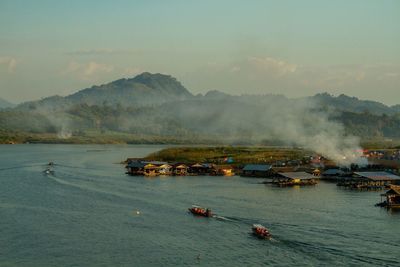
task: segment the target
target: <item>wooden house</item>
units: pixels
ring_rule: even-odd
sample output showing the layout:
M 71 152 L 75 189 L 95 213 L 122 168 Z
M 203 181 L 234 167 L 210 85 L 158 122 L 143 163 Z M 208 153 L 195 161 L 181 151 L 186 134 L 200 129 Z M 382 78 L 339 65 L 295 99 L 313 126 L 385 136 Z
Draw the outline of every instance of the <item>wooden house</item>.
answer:
M 149 163 L 144 166 L 144 175 L 147 176 L 155 176 L 159 175 L 158 170 L 159 167 L 157 165 L 150 163 Z
M 318 177 L 317 177 L 312 174 L 304 172 L 281 172 L 283 173 L 278 173 L 273 179 L 272 183 L 279 186 L 285 186 L 304 185 L 313 185 L 317 184 Z
M 313 175 L 319 177 L 321 175 L 321 171 L 317 168 L 313 170 L 312 173 Z
M 380 203 L 376 205 L 381 206 L 389 208 L 400 208 L 400 187 L 398 186 L 394 187 L 393 187 L 384 194 L 381 194 L 381 203 Z M 387 199 L 384 201 L 382 201 L 382 197 L 384 197 Z
M 328 169 L 323 172 L 322 171 L 322 176 L 326 178 L 342 176 L 346 173 L 342 170 L 337 168 L 330 168 L 332 169 Z
M 158 171 L 159 175 L 171 175 L 172 173 L 172 166 L 168 164 L 163 164 L 159 166 L 158 167 Z
M 245 165 L 241 172 L 241 176 L 248 177 L 270 177 L 272 176 L 274 172 L 271 165 L 259 164 L 247 164 L 249 165 Z
M 129 161 L 127 165 L 126 164 L 127 174 L 132 175 L 144 175 L 144 167 L 148 164 L 141 161 L 131 160 L 133 161 Z
M 354 178 L 359 180 L 360 184 L 373 185 L 384 186 L 394 184 L 398 184 L 400 181 L 400 177 L 396 175 L 386 172 L 354 172 L 353 177 Z
M 196 163 L 192 165 L 188 168 L 188 173 L 191 175 L 205 175 L 210 174 L 214 166 L 214 164 L 204 163 Z
M 187 175 L 188 171 L 188 166 L 184 164 L 179 164 L 181 163 L 173 165 L 172 170 L 172 174 L 178 176 L 183 176 Z
M 366 190 L 382 189 L 387 186 L 391 185 L 395 185 L 400 183 L 400 177 L 396 175 L 386 172 L 354 172 L 351 177 L 346 177 L 336 185 L 343 186 L 352 189 L 368 189 Z
M 217 176 L 231 176 L 235 175 L 233 167 L 229 165 L 221 165 L 217 166 L 214 166 L 213 170 L 211 171 L 210 175 Z

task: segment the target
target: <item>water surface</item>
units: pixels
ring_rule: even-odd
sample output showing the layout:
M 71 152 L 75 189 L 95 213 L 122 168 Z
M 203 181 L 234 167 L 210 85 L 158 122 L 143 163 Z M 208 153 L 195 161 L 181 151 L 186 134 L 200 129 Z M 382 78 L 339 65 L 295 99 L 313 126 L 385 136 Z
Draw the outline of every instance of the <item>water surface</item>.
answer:
M 345 190 L 328 183 L 321 183 L 316 186 L 299 188 L 278 188 L 260 184 L 262 179 L 234 177 L 164 177 L 148 178 L 127 176 L 119 162 L 128 157 L 142 157 L 164 146 L 138 145 L 127 146 L 101 145 L 1 145 L 0 153 L 0 266 L 264 266 L 399 266 L 400 240 L 400 213 L 391 212 L 373 205 L 380 200 L 379 192 L 362 192 Z M 193 203 L 211 207 L 219 217 L 213 219 L 194 217 L 185 211 Z M 270 241 L 256 239 L 249 233 L 252 223 L 261 223 L 269 228 L 275 238 Z M 46 175 L 42 173 L 49 161 L 56 162 L 55 175 Z

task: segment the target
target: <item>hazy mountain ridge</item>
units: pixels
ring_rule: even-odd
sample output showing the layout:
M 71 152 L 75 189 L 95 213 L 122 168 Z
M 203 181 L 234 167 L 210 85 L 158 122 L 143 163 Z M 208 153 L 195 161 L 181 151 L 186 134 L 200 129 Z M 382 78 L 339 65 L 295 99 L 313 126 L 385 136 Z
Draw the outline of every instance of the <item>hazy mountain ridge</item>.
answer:
M 381 115 L 382 114 L 394 114 L 400 112 L 400 105 L 388 106 L 382 103 L 376 101 L 366 100 L 361 100 L 355 97 L 352 97 L 342 94 L 336 97 L 327 93 L 322 93 L 311 97 L 317 100 L 322 105 L 328 106 L 332 107 L 341 111 L 347 111 L 361 113 L 369 112 L 369 113 Z
M 342 131 L 340 124 L 344 126 L 345 132 L 364 138 L 377 137 L 400 138 L 400 117 L 397 113 L 400 105 L 390 107 L 378 102 L 361 100 L 343 95 L 337 97 L 324 93 L 309 97 L 290 99 L 282 95 L 230 95 L 216 90 L 194 96 L 174 78 L 168 75 L 144 73 L 130 79 L 120 79 L 107 84 L 86 88 L 66 97 L 54 96 L 40 100 L 24 103 L 15 108 L 0 112 L 0 131 L 11 132 L 9 131 L 59 134 L 59 136 L 84 135 L 88 132 L 104 133 L 109 131 L 144 136 L 156 136 L 178 138 L 206 138 L 244 142 L 260 141 L 266 139 L 278 140 L 287 134 L 287 140 L 296 140 L 298 135 L 311 136 L 317 132 L 328 133 L 332 130 Z M 339 125 L 329 123 L 338 121 Z
M 15 104 L 12 103 L 0 97 L 0 109 L 9 108 L 15 107 Z
M 47 109 L 64 110 L 78 104 L 99 105 L 107 104 L 112 105 L 133 106 L 131 105 L 140 106 L 157 105 L 165 102 L 185 100 L 194 96 L 174 78 L 168 75 L 160 74 L 152 74 L 145 72 L 133 78 L 127 79 L 121 79 L 105 84 L 84 89 L 65 97 L 55 96 L 48 97 L 37 101 L 31 101 L 20 104 L 17 108 L 26 110 L 43 109 Z
M 231 95 L 217 90 L 212 90 L 203 95 L 200 94 L 195 96 L 178 81 L 172 76 L 157 73 L 153 74 L 146 72 L 133 78 L 116 80 L 106 84 L 93 86 L 64 97 L 60 96 L 52 96 L 36 101 L 31 101 L 20 104 L 17 108 L 30 110 L 38 108 L 47 108 L 59 110 L 64 110 L 76 104 L 101 105 L 105 104 L 109 105 L 136 106 L 152 106 L 170 102 L 181 101 L 194 98 L 199 99 L 227 99 L 240 101 L 257 103 L 268 102 L 272 99 L 276 99 L 280 100 L 285 99 L 289 101 L 287 97 L 280 95 L 267 94 L 265 95 L 250 95 L 244 94 L 239 96 L 235 95 Z M 323 107 L 330 107 L 336 110 L 363 113 L 367 112 L 378 115 L 385 114 L 392 115 L 400 112 L 400 105 L 388 106 L 380 102 L 368 100 L 363 100 L 345 95 L 334 96 L 327 93 L 321 93 L 313 96 L 294 99 L 290 99 L 290 101 L 307 101 L 307 99 L 315 100 Z

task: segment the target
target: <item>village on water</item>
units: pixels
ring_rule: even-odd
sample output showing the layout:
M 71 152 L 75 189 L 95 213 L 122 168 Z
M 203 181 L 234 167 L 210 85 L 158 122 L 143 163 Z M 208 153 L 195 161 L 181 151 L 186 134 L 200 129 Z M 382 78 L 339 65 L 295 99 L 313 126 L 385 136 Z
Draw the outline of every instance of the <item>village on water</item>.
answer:
M 342 167 L 338 166 L 333 162 L 321 156 L 316 155 L 304 157 L 303 159 L 299 160 L 276 161 L 269 164 L 263 163 L 241 163 L 235 162 L 235 158 L 231 157 L 224 157 L 213 162 L 172 162 L 153 160 L 138 158 L 128 158 L 125 162 L 126 173 L 133 176 L 143 176 L 147 177 L 166 176 L 230 176 L 239 175 L 243 177 L 248 177 L 265 178 L 263 184 L 282 187 L 293 186 L 306 186 L 317 185 L 320 180 L 335 182 L 339 187 L 352 190 L 371 190 L 378 191 L 386 189 L 387 193 L 381 194 L 381 202 L 377 203 L 377 206 L 392 208 L 400 208 L 400 151 L 369 150 L 365 150 L 362 155 L 368 160 L 368 164 L 365 166 L 352 165 L 347 167 Z

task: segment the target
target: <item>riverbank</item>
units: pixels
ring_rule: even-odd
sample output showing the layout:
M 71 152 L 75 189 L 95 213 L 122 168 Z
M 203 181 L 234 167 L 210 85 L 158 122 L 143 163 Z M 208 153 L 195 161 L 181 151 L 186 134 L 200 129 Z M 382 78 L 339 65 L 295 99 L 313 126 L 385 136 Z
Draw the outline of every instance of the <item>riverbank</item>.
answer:
M 261 141 L 230 139 L 222 138 L 219 136 L 210 136 L 192 135 L 176 136 L 154 135 L 146 135 L 130 133 L 108 131 L 92 130 L 62 133 L 40 133 L 16 131 L 6 131 L 0 129 L 0 144 L 27 144 L 31 143 L 40 144 L 160 144 L 183 145 L 196 145 L 233 146 L 244 146 L 273 147 L 284 147 L 283 143 L 276 140 L 270 140 L 266 139 Z M 361 140 L 361 147 L 365 149 L 400 149 L 400 140 L 375 139 Z
M 111 132 L 107 131 L 103 132 L 93 131 L 89 131 L 81 133 L 73 133 L 75 134 L 66 133 L 62 134 L 58 133 L 36 133 L 14 132 L 0 132 L 0 144 L 27 144 L 31 143 L 38 144 L 179 144 L 184 145 L 197 144 L 201 145 L 208 144 L 218 145 L 223 143 L 207 138 L 180 137 L 149 135 L 139 135 L 127 133 Z

